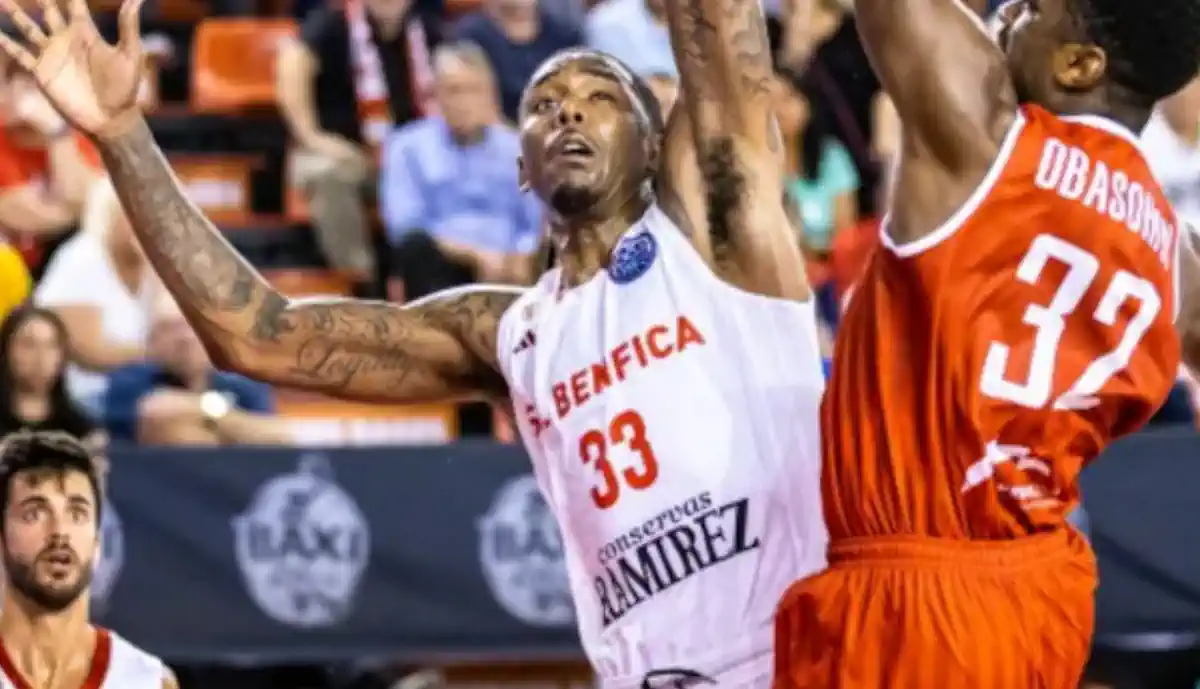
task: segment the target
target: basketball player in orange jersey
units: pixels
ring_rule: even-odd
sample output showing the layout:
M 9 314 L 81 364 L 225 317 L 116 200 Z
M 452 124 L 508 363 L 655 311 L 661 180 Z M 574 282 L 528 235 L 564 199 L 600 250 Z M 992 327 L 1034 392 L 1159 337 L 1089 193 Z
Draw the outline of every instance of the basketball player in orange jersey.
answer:
M 97 554 L 104 478 L 96 460 L 80 442 L 61 432 L 21 432 L 8 435 L 0 446 L 0 519 L 2 527 L 4 573 L 3 613 L 0 617 L 0 688 L 17 689 L 178 689 L 173 674 L 162 662 L 113 633 L 89 624 L 89 587 Z
M 876 252 L 852 297 L 837 337 L 832 376 L 822 407 L 822 494 L 830 536 L 829 571 L 793 585 L 777 610 L 776 683 L 777 688 L 1075 689 L 1088 654 L 1094 615 L 1095 561 L 1088 545 L 1064 520 L 1078 500 L 1077 474 L 1115 438 L 1138 430 L 1161 404 L 1175 380 L 1181 349 L 1176 331 L 1181 227 L 1138 149 L 1138 134 L 1155 103 L 1192 79 L 1200 66 L 1200 3 L 1195 0 L 1022 0 L 1005 8 L 994 39 L 959 0 L 855 0 L 857 28 L 904 126 L 890 214 Z

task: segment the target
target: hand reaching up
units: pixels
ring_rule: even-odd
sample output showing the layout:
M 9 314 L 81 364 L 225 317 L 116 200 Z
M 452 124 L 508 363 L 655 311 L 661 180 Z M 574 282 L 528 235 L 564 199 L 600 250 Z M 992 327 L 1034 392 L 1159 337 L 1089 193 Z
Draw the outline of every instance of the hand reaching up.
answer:
M 51 104 L 78 129 L 96 137 L 118 136 L 140 120 L 138 90 L 142 72 L 142 49 L 139 24 L 139 10 L 143 0 L 124 0 L 119 12 L 119 43 L 115 46 L 109 44 L 99 34 L 85 0 L 65 0 L 67 12 L 65 17 L 56 0 L 38 0 L 44 17 L 45 31 L 12 0 L 0 0 L 0 7 L 25 37 L 25 46 L 0 33 L 0 48 L 30 74 Z

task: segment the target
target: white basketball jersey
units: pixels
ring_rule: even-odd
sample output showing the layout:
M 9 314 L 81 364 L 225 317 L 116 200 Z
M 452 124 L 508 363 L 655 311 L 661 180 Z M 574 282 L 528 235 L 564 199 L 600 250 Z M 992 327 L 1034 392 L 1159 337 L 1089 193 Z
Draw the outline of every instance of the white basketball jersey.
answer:
M 94 654 L 94 666 L 82 689 L 162 689 L 166 673 L 166 667 L 162 661 L 137 647 L 111 631 L 98 629 L 98 640 Z M 4 662 L 0 662 L 0 689 L 23 689 L 27 686 L 24 679 L 11 676 L 15 671 L 5 652 Z
M 500 324 L 499 359 L 510 386 L 516 417 L 540 486 L 559 522 L 583 645 L 605 689 L 659 685 L 699 674 L 730 688 L 770 686 L 774 608 L 790 583 L 823 567 L 826 539 L 819 494 L 819 406 L 824 384 L 813 305 L 763 297 L 737 289 L 716 276 L 677 227 L 655 206 L 619 240 L 608 269 L 574 289 L 561 290 L 559 269 L 550 272 L 506 312 Z

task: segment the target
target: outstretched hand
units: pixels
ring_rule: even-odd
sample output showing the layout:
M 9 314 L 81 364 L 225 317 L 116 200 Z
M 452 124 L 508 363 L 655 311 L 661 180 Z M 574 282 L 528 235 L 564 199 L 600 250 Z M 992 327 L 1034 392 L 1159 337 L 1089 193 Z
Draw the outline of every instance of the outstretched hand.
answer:
M 26 40 L 24 45 L 0 33 L 0 49 L 31 75 L 52 105 L 79 130 L 96 137 L 118 136 L 140 120 L 138 96 L 143 60 L 139 21 L 139 11 L 143 0 L 124 0 L 119 11 L 119 43 L 113 47 L 100 36 L 85 0 L 64 0 L 67 12 L 65 17 L 56 0 L 38 0 L 44 19 L 44 30 L 17 5 L 16 0 L 0 0 L 0 9 L 9 16 Z

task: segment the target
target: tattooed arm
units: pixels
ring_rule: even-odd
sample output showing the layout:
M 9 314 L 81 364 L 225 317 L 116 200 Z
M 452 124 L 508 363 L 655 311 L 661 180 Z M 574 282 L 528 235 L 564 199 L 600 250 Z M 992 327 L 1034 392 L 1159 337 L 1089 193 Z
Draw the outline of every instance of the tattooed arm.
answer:
M 746 289 L 772 296 L 805 300 L 810 294 L 798 248 L 780 200 L 784 197 L 784 157 L 773 107 L 773 66 L 760 0 L 667 0 L 667 14 L 672 46 L 681 77 L 680 95 L 666 130 L 659 190 L 666 211 L 695 233 L 709 235 L 714 259 L 724 277 Z
M 148 129 L 143 123 L 120 137 L 99 141 L 100 152 L 133 227 L 149 259 L 219 367 L 265 381 L 359 399 L 410 402 L 437 401 L 460 396 L 500 394 L 505 390 L 496 362 L 496 340 L 500 315 L 519 297 L 519 290 L 463 289 L 445 292 L 404 307 L 386 303 L 350 300 L 289 300 L 271 288 L 185 196 Z

